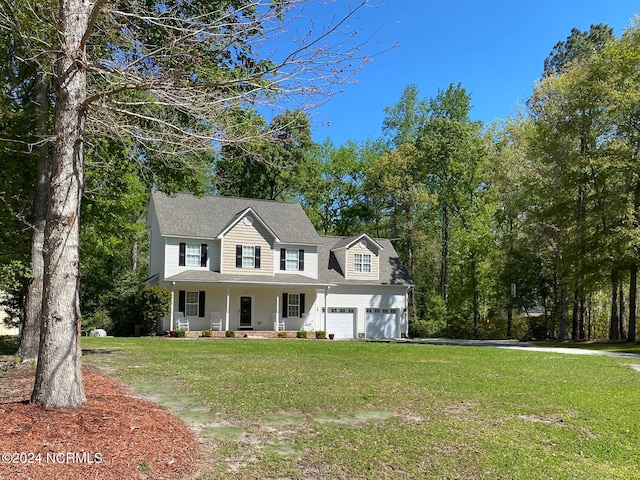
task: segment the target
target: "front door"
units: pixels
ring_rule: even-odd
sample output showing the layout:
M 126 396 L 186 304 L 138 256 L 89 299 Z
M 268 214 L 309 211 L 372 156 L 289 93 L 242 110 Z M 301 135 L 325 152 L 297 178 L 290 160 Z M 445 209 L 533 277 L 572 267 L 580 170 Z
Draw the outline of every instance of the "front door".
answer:
M 239 325 L 240 329 L 247 329 L 252 327 L 252 297 L 248 296 L 240 296 L 240 323 Z

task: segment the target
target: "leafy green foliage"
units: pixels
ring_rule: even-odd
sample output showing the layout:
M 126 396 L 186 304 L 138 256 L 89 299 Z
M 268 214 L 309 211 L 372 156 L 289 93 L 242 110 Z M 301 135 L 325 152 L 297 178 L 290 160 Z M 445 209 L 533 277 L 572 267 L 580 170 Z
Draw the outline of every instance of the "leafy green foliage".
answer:
M 141 294 L 143 317 L 143 328 L 145 333 L 156 333 L 158 325 L 162 318 L 170 314 L 172 293 L 169 289 L 153 286 L 143 288 Z

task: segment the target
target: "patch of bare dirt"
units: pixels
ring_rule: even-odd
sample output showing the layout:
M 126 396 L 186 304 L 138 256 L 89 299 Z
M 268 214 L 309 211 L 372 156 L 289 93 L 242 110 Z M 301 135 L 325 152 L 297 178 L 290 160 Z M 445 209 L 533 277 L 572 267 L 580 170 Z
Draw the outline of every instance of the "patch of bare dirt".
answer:
M 72 409 L 46 409 L 29 403 L 35 372 L 31 366 L 25 364 L 0 370 L 0 479 L 63 480 L 76 480 L 175 479 L 189 477 L 196 472 L 199 443 L 187 426 L 162 407 L 148 401 L 136 398 L 121 384 L 92 367 L 84 366 L 83 373 L 87 401 L 83 406 Z

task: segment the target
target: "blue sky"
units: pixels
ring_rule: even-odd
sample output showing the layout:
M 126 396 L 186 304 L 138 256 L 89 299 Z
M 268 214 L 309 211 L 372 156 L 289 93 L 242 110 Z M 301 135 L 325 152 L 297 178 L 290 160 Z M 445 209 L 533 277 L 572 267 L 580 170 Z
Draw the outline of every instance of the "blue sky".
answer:
M 311 113 L 314 139 L 319 142 L 330 136 L 335 145 L 341 145 L 348 140 L 359 142 L 380 136 L 385 106 L 396 104 L 404 88 L 410 84 L 416 84 L 423 99 L 435 96 L 439 88 L 445 88 L 451 83 L 461 83 L 471 96 L 473 108 L 470 116 L 475 120 L 490 121 L 512 115 L 531 93 L 534 84 L 541 74 L 544 60 L 557 42 L 566 39 L 573 27 L 588 31 L 590 24 L 605 23 L 614 28 L 618 37 L 640 11 L 640 5 L 628 0 L 540 0 L 536 2 L 521 2 L 510 0 L 484 1 L 370 0 L 369 5 L 359 11 L 349 23 L 350 28 L 360 30 L 360 37 L 377 32 L 366 48 L 373 52 L 399 44 L 396 48 L 374 58 L 357 76 L 357 84 L 345 85 L 344 91 Z M 333 17 L 343 15 L 358 0 L 312 0 L 304 11 L 301 26 L 312 19 L 319 25 L 330 22 Z

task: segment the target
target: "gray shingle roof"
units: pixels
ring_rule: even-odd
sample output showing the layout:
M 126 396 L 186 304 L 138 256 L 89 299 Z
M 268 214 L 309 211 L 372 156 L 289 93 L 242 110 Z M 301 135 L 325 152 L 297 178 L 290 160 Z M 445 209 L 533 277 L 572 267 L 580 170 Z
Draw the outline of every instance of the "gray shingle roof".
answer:
M 379 252 L 379 281 L 346 279 L 332 250 L 348 245 L 361 236 L 345 237 L 319 236 L 301 206 L 297 204 L 253 199 L 211 196 L 199 197 L 184 193 L 171 197 L 158 192 L 153 192 L 151 201 L 154 207 L 162 235 L 208 239 L 214 239 L 230 225 L 238 215 L 251 207 L 260 218 L 277 236 L 284 243 L 308 245 L 318 245 L 318 281 L 297 275 L 288 275 L 266 276 L 260 278 L 237 275 L 222 275 L 216 272 L 185 271 L 166 280 L 215 282 L 224 281 L 271 283 L 283 283 L 318 285 L 344 284 L 357 285 L 387 285 L 408 286 L 413 284 L 395 249 L 388 239 L 373 238 L 382 248 Z
M 358 285 L 356 284 L 370 285 L 374 284 L 381 285 L 414 285 L 405 267 L 400 260 L 396 251 L 391 242 L 387 239 L 373 238 L 382 248 L 379 252 L 379 281 L 346 279 L 332 250 L 334 250 L 352 242 L 354 237 L 341 237 L 322 236 L 323 245 L 319 249 L 319 265 L 318 269 L 319 279 L 326 283 Z M 347 238 L 351 241 L 345 242 Z
M 261 219 L 278 237 L 284 243 L 316 245 L 322 242 L 301 206 L 297 204 L 264 200 L 211 196 L 197 197 L 193 195 L 182 193 L 172 196 L 153 191 L 151 200 L 154 206 L 162 235 L 212 239 L 216 238 L 241 213 L 251 207 Z

